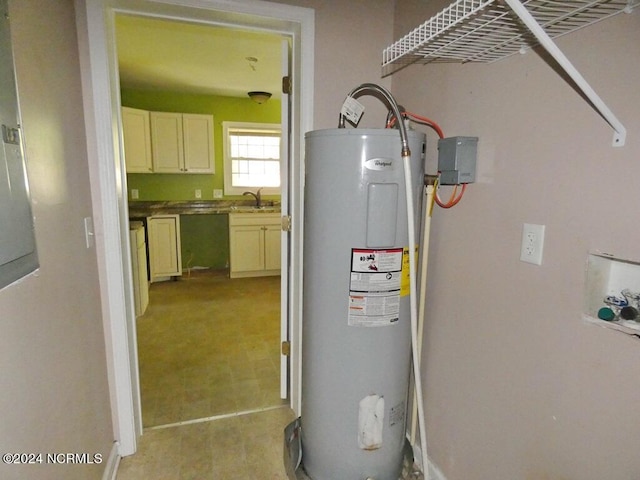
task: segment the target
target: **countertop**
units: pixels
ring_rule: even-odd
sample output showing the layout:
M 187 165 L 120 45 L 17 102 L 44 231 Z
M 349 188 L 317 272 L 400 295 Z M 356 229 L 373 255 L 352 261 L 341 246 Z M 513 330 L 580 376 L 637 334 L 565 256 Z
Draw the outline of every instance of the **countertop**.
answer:
M 279 202 L 266 201 L 264 206 L 259 208 L 254 206 L 254 202 L 248 201 L 203 200 L 198 200 L 194 201 L 129 201 L 129 218 L 135 218 L 146 217 L 155 215 L 170 214 L 188 215 L 199 214 L 218 214 L 241 213 L 279 213 L 281 208 Z

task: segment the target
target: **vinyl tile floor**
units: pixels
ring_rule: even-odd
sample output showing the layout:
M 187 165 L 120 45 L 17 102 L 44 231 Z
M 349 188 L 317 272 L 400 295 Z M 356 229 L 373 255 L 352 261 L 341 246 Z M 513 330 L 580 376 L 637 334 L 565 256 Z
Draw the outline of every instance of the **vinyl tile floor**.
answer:
M 229 279 L 225 271 L 193 271 L 174 281 L 153 283 L 150 288 L 150 302 L 146 312 L 136 320 L 144 434 L 139 441 L 137 454 L 121 459 L 117 480 L 169 480 L 254 478 L 268 480 L 285 480 L 282 451 L 284 427 L 293 419 L 293 412 L 279 396 L 280 334 L 280 277 Z
M 243 279 L 229 279 L 225 271 L 193 271 L 173 281 L 152 283 L 150 290 L 150 302 L 146 312 L 137 319 L 137 334 L 143 421 L 144 428 L 286 404 L 280 397 L 280 277 L 259 277 Z
M 147 429 L 142 437 L 137 454 L 121 459 L 116 480 L 230 480 L 245 479 L 268 480 L 287 480 L 283 459 L 284 427 L 294 419 L 294 413 L 287 406 L 260 412 L 178 426 Z

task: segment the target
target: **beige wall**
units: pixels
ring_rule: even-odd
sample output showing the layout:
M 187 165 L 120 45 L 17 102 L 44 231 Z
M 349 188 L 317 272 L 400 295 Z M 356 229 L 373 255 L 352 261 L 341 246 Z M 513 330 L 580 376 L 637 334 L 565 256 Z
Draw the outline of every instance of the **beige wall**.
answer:
M 611 149 L 611 131 L 595 112 L 536 54 L 515 57 L 492 65 L 436 65 L 411 67 L 389 79 L 380 80 L 381 49 L 393 41 L 393 7 L 395 3 L 397 35 L 432 14 L 418 0 L 361 0 L 336 3 L 317 0 L 291 0 L 286 3 L 316 8 L 315 128 L 334 128 L 342 101 L 350 89 L 365 81 L 390 85 L 401 104 L 439 121 L 447 134 L 480 136 L 479 182 L 472 186 L 459 206 L 450 211 L 437 210 L 434 214 L 424 364 L 430 454 L 450 480 L 548 480 L 633 479 L 640 472 L 639 387 L 640 347 L 636 339 L 581 322 L 586 252 L 597 249 L 639 259 L 637 214 L 640 192 L 636 179 L 640 177 L 640 101 L 635 83 L 639 75 L 640 14 L 624 15 L 561 39 L 560 45 L 626 124 L 629 134 L 625 148 Z M 0 404 L 4 413 L 0 428 L 3 451 L 84 451 L 107 454 L 112 440 L 95 252 L 85 249 L 81 219 L 91 214 L 72 1 L 45 2 L 23 0 L 12 2 L 12 21 L 41 268 L 39 274 L 0 292 L 0 361 L 2 365 Z M 100 478 L 102 467 L 1 467 L 1 478 Z M 518 262 L 520 237 L 523 222 L 547 225 L 544 264 L 538 267 Z M 379 107 L 373 106 L 363 121 L 365 126 L 379 124 Z
M 95 250 L 85 248 L 83 217 L 91 216 L 91 208 L 73 2 L 69 0 L 50 2 L 34 0 L 12 0 L 10 4 L 11 25 L 26 143 L 26 153 L 35 220 L 36 238 L 41 267 L 38 274 L 0 292 L 0 320 L 2 327 L 0 338 L 0 408 L 2 415 L 0 426 L 0 451 L 7 452 L 54 453 L 58 452 L 99 453 L 106 460 L 113 441 L 108 391 Z M 33 465 L 11 466 L 0 464 L 0 477 L 4 479 L 80 479 L 102 478 L 103 465 Z
M 381 69 L 382 49 L 393 40 L 393 0 L 351 0 L 347 1 L 305 0 L 283 0 L 277 2 L 315 9 L 314 96 L 314 129 L 336 128 L 341 107 L 345 98 L 350 91 L 361 84 L 371 82 L 390 88 L 390 79 L 381 80 Z M 384 125 L 386 110 L 379 101 L 371 97 L 362 97 L 361 102 L 367 107 L 359 127 L 380 127 Z
M 613 131 L 567 83 L 535 53 L 516 56 L 491 65 L 415 65 L 392 77 L 392 91 L 409 109 L 439 121 L 447 136 L 471 135 L 480 137 L 479 181 L 470 187 L 461 204 L 449 211 L 436 209 L 433 221 L 424 363 L 429 452 L 449 480 L 627 480 L 640 478 L 640 409 L 640 344 L 636 338 L 584 322 L 581 318 L 587 252 L 597 249 L 640 261 L 638 210 L 640 203 L 640 96 L 636 85 L 640 74 L 640 10 L 630 15 L 621 15 L 560 39 L 558 44 L 628 128 L 627 145 L 622 148 L 611 148 Z M 546 224 L 546 239 L 542 267 L 519 262 L 522 223 Z M 422 1 L 399 0 L 396 9 L 397 37 L 433 15 Z M 428 169 L 436 170 L 432 155 Z

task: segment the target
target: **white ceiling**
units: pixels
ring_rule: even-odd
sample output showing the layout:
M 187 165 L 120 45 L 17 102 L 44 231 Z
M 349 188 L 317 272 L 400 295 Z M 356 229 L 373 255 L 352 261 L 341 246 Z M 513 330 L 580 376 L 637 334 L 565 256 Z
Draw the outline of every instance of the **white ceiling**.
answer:
M 148 90 L 161 90 L 178 92 L 243 97 L 251 90 L 268 91 L 278 98 L 281 90 L 281 45 L 283 37 L 273 34 L 142 17 L 118 15 L 116 19 L 117 52 L 121 87 Z

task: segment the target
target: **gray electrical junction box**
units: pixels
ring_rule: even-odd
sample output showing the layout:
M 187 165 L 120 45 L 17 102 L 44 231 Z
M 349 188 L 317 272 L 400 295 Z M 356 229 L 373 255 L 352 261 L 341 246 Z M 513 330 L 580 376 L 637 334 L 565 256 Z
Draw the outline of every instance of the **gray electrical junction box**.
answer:
M 476 170 L 477 147 L 478 137 L 466 137 L 458 136 L 441 139 L 438 142 L 438 170 L 440 173 L 440 184 L 445 185 L 454 185 L 466 183 L 471 183 L 475 182 Z

